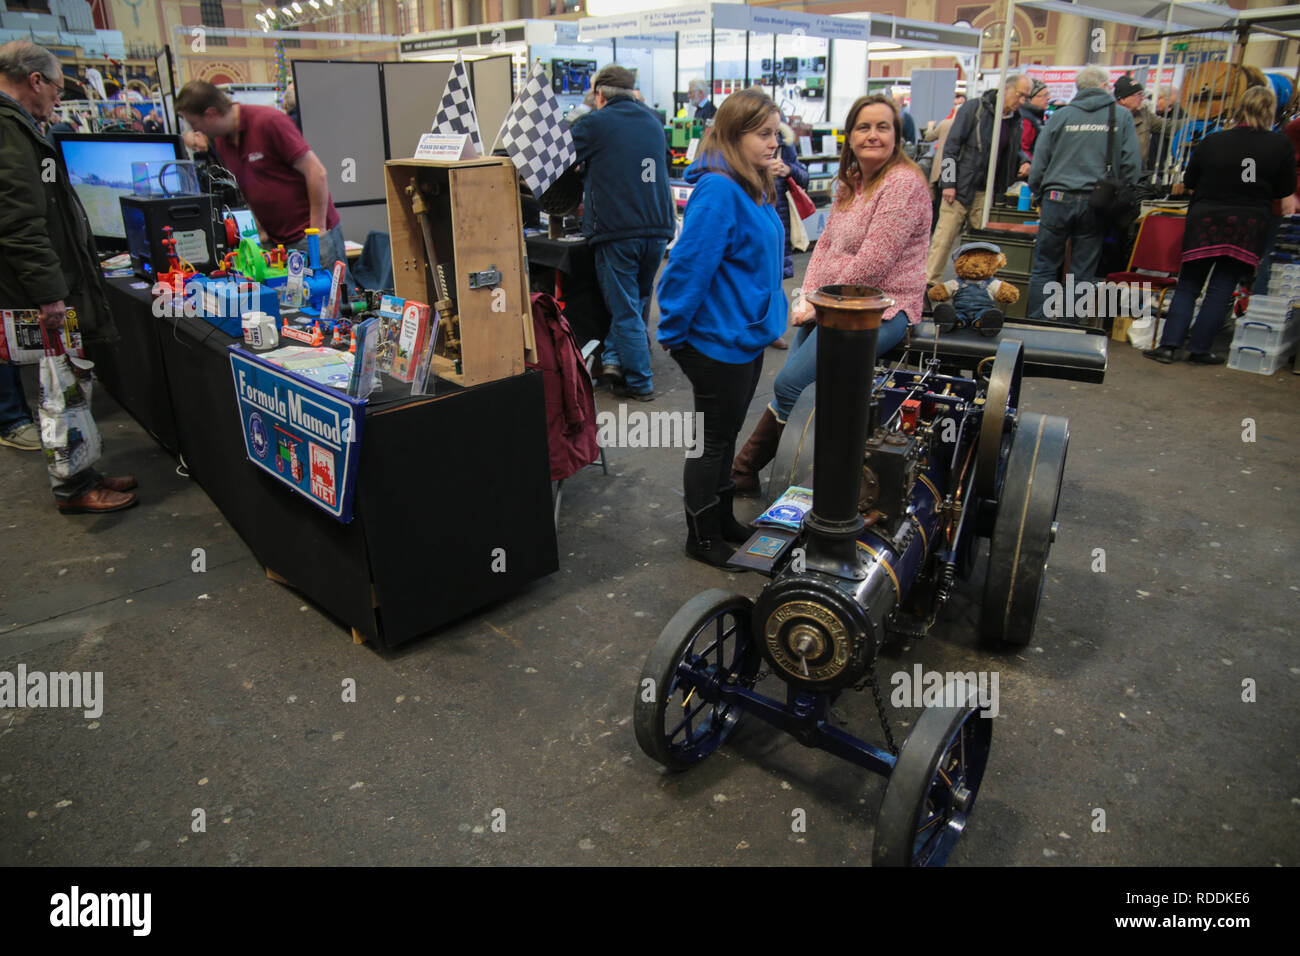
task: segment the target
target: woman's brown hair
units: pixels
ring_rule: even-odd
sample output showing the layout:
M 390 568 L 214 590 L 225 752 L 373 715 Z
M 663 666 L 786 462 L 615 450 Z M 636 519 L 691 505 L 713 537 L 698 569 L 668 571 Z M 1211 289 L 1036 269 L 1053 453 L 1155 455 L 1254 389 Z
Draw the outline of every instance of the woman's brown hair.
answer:
M 718 108 L 712 125 L 706 132 L 700 146 L 700 163 L 703 167 L 730 175 L 756 203 L 774 203 L 776 194 L 775 185 L 770 170 L 764 168 L 761 173 L 746 159 L 741 148 L 741 140 L 744 135 L 761 129 L 771 115 L 779 115 L 779 110 L 771 98 L 760 90 L 750 88 L 729 95 Z
M 1256 86 L 1246 89 L 1236 103 L 1233 114 L 1236 125 L 1265 130 L 1271 129 L 1274 123 L 1276 112 L 1276 99 L 1270 86 Z
M 835 202 L 837 207 L 845 207 L 851 204 L 861 192 L 864 197 L 869 197 L 876 187 L 897 164 L 911 169 L 924 181 L 924 176 L 915 162 L 902 151 L 903 142 L 901 116 L 892 98 L 881 94 L 860 96 L 851 106 L 844 125 L 845 142 L 841 153 L 837 178 L 839 185 Z M 851 136 L 858 117 L 864 108 L 876 104 L 887 105 L 892 112 L 895 137 L 894 152 L 867 182 L 863 183 L 861 168 L 851 146 Z

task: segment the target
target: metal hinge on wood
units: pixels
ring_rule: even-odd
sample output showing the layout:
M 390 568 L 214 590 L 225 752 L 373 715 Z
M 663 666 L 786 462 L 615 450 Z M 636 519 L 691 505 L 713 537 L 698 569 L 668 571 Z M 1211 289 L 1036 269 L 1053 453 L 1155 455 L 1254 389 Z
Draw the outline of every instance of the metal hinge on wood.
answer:
M 470 273 L 468 280 L 468 285 L 470 289 L 494 287 L 500 285 L 503 277 L 499 269 L 493 264 L 489 269 Z

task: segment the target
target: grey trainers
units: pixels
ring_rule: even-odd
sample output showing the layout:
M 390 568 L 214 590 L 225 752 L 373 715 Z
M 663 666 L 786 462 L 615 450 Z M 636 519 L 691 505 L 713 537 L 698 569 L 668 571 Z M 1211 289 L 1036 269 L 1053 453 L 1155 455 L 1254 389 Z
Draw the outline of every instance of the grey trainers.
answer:
M 40 433 L 36 425 L 32 421 L 16 426 L 7 432 L 0 433 L 0 444 L 24 450 L 37 450 L 41 449 Z

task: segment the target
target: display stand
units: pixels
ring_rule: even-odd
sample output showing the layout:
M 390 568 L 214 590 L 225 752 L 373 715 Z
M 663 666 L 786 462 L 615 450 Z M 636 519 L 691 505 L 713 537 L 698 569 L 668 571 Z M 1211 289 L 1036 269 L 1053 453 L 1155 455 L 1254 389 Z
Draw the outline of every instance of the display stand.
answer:
M 391 649 L 518 591 L 531 582 L 558 569 L 558 554 L 552 517 L 542 374 L 530 371 L 465 389 L 446 384 L 439 395 L 412 399 L 392 381 L 388 391 L 372 395 L 365 411 L 353 520 L 345 525 L 249 463 L 226 350 L 236 340 L 199 318 L 155 318 L 148 289 L 133 289 L 131 280 L 109 280 L 109 302 L 123 340 L 91 352 L 103 384 L 169 451 L 174 450 L 273 580 L 285 582 L 381 650 Z
M 385 164 L 388 215 L 396 296 L 434 304 L 440 299 L 425 242 L 425 224 L 430 228 L 437 264 L 442 268 L 448 295 L 453 299 L 459 320 L 459 349 L 447 345 L 455 340 L 442 328 L 431 368 L 440 378 L 461 385 L 476 385 L 520 374 L 535 352 L 516 170 L 507 158 L 486 158 L 466 161 L 392 160 Z M 430 209 L 426 224 L 414 210 L 412 196 L 419 192 Z

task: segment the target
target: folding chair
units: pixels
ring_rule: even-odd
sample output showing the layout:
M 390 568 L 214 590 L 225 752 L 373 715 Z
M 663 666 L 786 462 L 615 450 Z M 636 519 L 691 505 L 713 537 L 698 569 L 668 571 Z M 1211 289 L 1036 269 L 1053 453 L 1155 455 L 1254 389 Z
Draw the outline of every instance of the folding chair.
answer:
M 1106 282 L 1129 285 L 1147 283 L 1159 291 L 1155 315 L 1154 344 L 1159 342 L 1159 324 L 1164 308 L 1165 297 L 1176 287 L 1181 263 L 1181 252 L 1186 222 L 1185 215 L 1153 211 L 1142 219 L 1126 271 L 1107 274 Z

